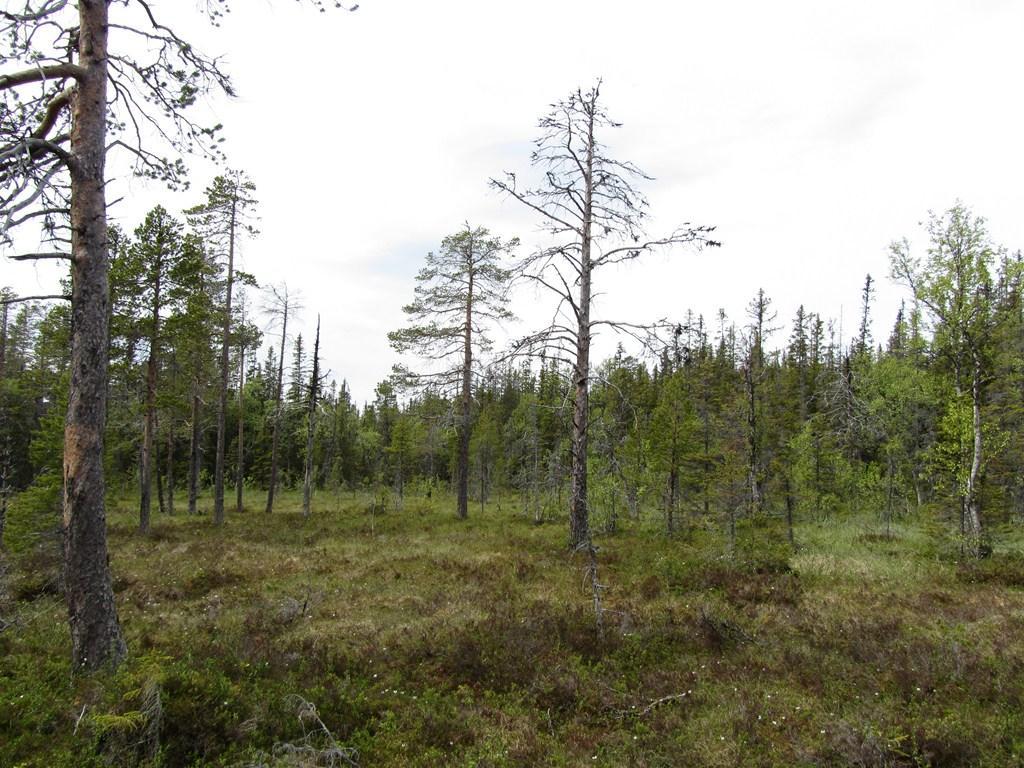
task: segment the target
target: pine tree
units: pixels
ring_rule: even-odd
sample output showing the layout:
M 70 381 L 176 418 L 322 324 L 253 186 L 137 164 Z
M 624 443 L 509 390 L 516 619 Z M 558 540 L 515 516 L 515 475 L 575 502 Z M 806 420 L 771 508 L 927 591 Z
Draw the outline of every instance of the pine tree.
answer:
M 426 255 L 427 265 L 418 274 L 414 301 L 403 308 L 413 324 L 388 334 L 391 344 L 398 352 L 412 352 L 434 363 L 436 369 L 415 373 L 399 368 L 398 372 L 407 383 L 432 386 L 445 391 L 457 386 L 459 394 L 458 432 L 459 444 L 456 475 L 457 515 L 462 520 L 468 516 L 468 488 L 470 444 L 472 427 L 472 388 L 474 375 L 479 373 L 481 353 L 489 349 L 488 325 L 513 317 L 506 305 L 510 274 L 501 264 L 502 259 L 515 249 L 519 240 L 503 241 L 484 228 L 473 228 L 467 223 L 462 230 L 444 239 L 438 252 Z
M 257 232 L 251 221 L 253 208 L 258 204 L 253 196 L 256 187 L 241 171 L 230 171 L 225 175 L 217 176 L 206 192 L 206 198 L 201 204 L 186 211 L 190 224 L 205 239 L 207 250 L 225 258 L 225 277 L 221 332 L 220 371 L 217 418 L 217 441 L 214 478 L 214 525 L 224 524 L 224 497 L 227 437 L 226 419 L 229 381 L 229 354 L 231 341 L 232 305 L 235 277 L 236 246 L 242 236 L 254 236 Z

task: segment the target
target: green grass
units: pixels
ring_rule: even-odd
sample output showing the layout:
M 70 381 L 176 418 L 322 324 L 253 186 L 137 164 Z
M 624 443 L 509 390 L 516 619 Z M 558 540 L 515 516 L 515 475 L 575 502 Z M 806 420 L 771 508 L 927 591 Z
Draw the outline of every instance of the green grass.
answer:
M 607 585 L 604 636 L 598 635 L 580 561 L 565 553 L 565 523 L 531 524 L 508 497 L 459 523 L 450 500 L 406 498 L 403 510 L 370 515 L 366 498 L 322 494 L 304 523 L 297 495 L 285 494 L 274 516 L 248 510 L 217 531 L 205 517 L 157 517 L 151 536 L 139 537 L 129 501 L 110 511 L 111 557 L 119 610 L 132 656 L 116 674 L 71 679 L 64 606 L 44 571 L 53 563 L 35 552 L 10 557 L 9 599 L 0 614 L 16 623 L 0 634 L 0 766 L 181 765 L 303 765 L 284 745 L 326 745 L 305 701 L 339 744 L 357 751 L 361 766 L 1024 766 L 1024 565 L 1019 532 L 1005 532 L 994 557 L 979 564 L 961 563 L 955 546 L 936 525 L 899 524 L 888 539 L 865 521 L 814 523 L 797 528 L 798 550 L 791 553 L 778 520 L 741 524 L 736 552 L 729 553 L 719 525 L 694 522 L 672 540 L 661 535 L 657 520 L 633 522 L 598 540 L 601 581 Z

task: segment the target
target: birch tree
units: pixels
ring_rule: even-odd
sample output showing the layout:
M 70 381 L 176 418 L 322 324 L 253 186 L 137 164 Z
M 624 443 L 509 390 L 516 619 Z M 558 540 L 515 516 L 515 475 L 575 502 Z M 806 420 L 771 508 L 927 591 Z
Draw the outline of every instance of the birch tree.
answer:
M 927 226 L 929 245 L 924 258 L 914 255 L 906 238 L 891 245 L 892 277 L 906 284 L 931 316 L 935 335 L 933 344 L 951 365 L 955 395 L 970 402 L 969 446 L 962 453 L 968 458 L 957 473 L 960 488 L 962 524 L 969 548 L 976 557 L 984 553 L 985 545 L 979 493 L 983 458 L 982 404 L 987 383 L 994 308 L 991 271 L 999 251 L 990 239 L 984 218 L 974 216 L 963 204 L 958 204 L 941 215 L 931 214 Z

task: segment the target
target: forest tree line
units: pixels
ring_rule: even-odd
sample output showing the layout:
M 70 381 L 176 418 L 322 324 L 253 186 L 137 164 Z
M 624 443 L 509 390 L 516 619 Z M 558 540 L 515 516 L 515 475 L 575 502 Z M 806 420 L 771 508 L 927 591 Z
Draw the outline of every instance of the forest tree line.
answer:
M 845 344 L 829 316 L 807 305 L 794 309 L 784 338 L 778 310 L 763 290 L 753 295 L 744 317 L 682 315 L 654 357 L 632 356 L 623 348 L 594 368 L 589 406 L 589 501 L 594 529 L 612 532 L 623 518 L 647 517 L 671 533 L 695 518 L 719 522 L 731 532 L 742 517 L 769 513 L 793 522 L 849 513 L 871 513 L 883 524 L 922 508 L 983 548 L 989 528 L 1024 518 L 1024 385 L 1024 334 L 1020 258 L 991 244 L 983 221 L 960 206 L 930 220 L 928 249 L 916 257 L 905 241 L 893 245 L 892 276 L 910 289 L 883 339 L 871 336 L 875 279 L 865 278 L 857 336 Z M 226 265 L 196 225 L 195 212 L 178 220 L 159 206 L 132 233 L 112 229 L 110 379 L 105 463 L 113 493 L 145 492 L 144 450 L 152 428 L 150 482 L 156 509 L 163 514 L 200 513 L 200 492 L 213 486 L 216 470 L 219 396 L 225 393 L 225 461 L 237 504 L 263 510 L 270 484 L 301 488 L 306 478 L 319 493 L 368 490 L 380 509 L 401 508 L 405 499 L 449 491 L 458 474 L 462 392 L 429 383 L 407 390 L 402 376 L 381 380 L 370 403 L 355 404 L 344 381 L 324 380 L 311 339 L 287 333 L 286 318 L 299 312 L 293 295 L 258 288 L 256 277 L 237 272 L 225 388 L 220 380 L 221 321 L 226 310 Z M 0 306 L 0 479 L 9 545 L 25 546 L 60 526 L 62 433 L 67 402 L 69 311 L 65 303 L 27 302 Z M 473 378 L 467 487 L 473 503 L 499 499 L 503 509 L 540 521 L 563 517 L 571 480 L 571 369 L 557 359 L 530 358 L 488 364 Z M 984 528 L 973 530 L 972 504 Z

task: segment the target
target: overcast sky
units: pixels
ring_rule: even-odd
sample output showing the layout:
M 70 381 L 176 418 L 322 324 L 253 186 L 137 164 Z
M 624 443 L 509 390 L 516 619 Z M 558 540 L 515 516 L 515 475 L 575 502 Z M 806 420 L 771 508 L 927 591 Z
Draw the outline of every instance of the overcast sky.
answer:
M 886 336 L 903 291 L 888 281 L 887 244 L 903 235 L 923 246 L 920 220 L 960 199 L 989 220 L 992 237 L 1012 250 L 1024 246 L 1024 153 L 1020 47 L 1024 4 L 1013 0 L 892 2 L 666 2 L 422 0 L 365 0 L 356 13 L 319 13 L 290 1 L 238 0 L 224 28 L 212 31 L 178 0 L 152 3 L 213 54 L 223 54 L 240 97 L 212 100 L 208 107 L 224 125 L 232 166 L 246 170 L 258 187 L 262 235 L 244 246 L 243 267 L 267 284 L 285 281 L 302 295 L 305 334 L 322 314 L 324 362 L 363 402 L 395 362 L 385 332 L 401 325 L 424 254 L 467 221 L 531 245 L 541 242 L 536 219 L 488 189 L 487 180 L 509 169 L 524 176 L 537 120 L 552 102 L 603 77 L 606 108 L 624 126 L 603 138 L 616 157 L 632 160 L 656 179 L 643 188 L 651 204 L 650 232 L 658 235 L 686 221 L 717 226 L 722 249 L 657 255 L 603 278 L 598 313 L 637 320 L 682 316 L 689 307 L 712 319 L 720 306 L 741 323 L 746 302 L 763 286 L 786 325 L 800 303 L 854 330 L 865 273 L 877 277 L 876 338 Z M 196 163 L 191 193 L 176 196 L 136 181 L 115 214 L 129 230 L 158 201 L 175 211 L 196 202 L 214 170 Z M 2 281 L 23 293 L 52 292 L 52 267 L 4 263 Z M 527 318 L 537 316 L 540 298 L 524 294 L 518 307 Z M 614 342 L 604 339 L 598 356 L 609 353 Z

